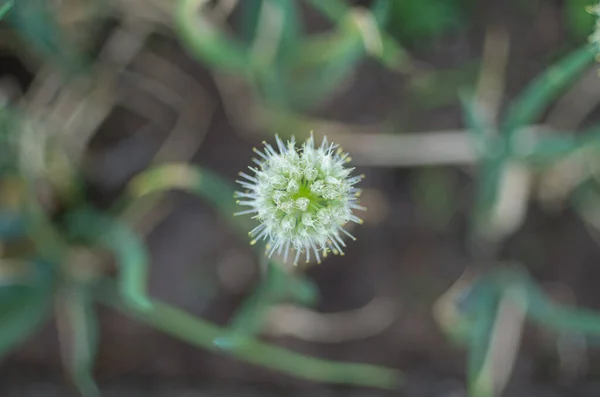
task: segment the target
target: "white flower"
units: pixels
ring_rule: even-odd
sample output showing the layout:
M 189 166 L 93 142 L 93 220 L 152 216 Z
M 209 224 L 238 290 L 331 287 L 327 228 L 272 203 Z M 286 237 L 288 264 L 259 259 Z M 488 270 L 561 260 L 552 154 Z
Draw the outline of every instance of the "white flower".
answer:
M 270 257 L 274 252 L 283 253 L 285 263 L 291 248 L 297 252 L 293 264 L 297 264 L 299 256 L 305 251 L 307 263 L 312 252 L 320 263 L 320 251 L 325 257 L 328 251 L 343 255 L 344 242 L 341 235 L 356 239 L 342 227 L 348 222 L 362 223 L 362 220 L 353 214 L 352 210 L 366 210 L 358 204 L 360 189 L 354 187 L 364 176 L 350 176 L 353 169 L 345 166 L 350 160 L 348 154 L 343 152 L 336 144 L 328 143 L 325 137 L 320 146 L 315 148 L 313 135 L 298 149 L 293 138 L 286 144 L 276 135 L 277 150 L 265 142 L 264 152 L 254 149 L 260 158 L 252 160 L 259 168 L 249 167 L 253 174 L 239 173 L 243 180 L 236 181 L 244 188 L 245 192 L 236 192 L 236 198 L 241 198 L 237 203 L 251 208 L 235 215 L 251 214 L 261 223 L 249 233 L 253 238 L 251 245 L 262 239 L 268 240 L 267 253 Z

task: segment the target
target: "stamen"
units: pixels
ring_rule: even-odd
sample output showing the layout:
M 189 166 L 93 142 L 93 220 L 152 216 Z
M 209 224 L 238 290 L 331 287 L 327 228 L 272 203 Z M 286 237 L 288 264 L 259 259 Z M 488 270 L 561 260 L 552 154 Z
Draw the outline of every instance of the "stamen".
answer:
M 290 241 L 289 240 L 286 242 L 284 256 L 283 262 L 284 260 L 284 263 L 288 261 L 287 260 L 289 252 Z
M 234 216 L 236 216 L 248 214 L 255 213 L 259 211 L 256 209 L 249 209 L 251 210 L 247 210 L 234 213 Z
M 356 241 L 356 237 L 354 236 L 343 228 L 344 227 L 339 227 L 338 230 L 342 232 L 354 241 Z
M 265 160 L 268 161 L 269 159 L 268 157 L 256 148 L 253 148 L 253 151 Z
M 243 172 L 239 172 L 239 176 L 240 176 L 252 182 L 257 183 L 258 183 L 258 180 L 256 178 L 249 175 Z M 251 169 L 252 169 L 252 167 L 248 167 Z M 257 172 L 256 169 L 255 172 Z

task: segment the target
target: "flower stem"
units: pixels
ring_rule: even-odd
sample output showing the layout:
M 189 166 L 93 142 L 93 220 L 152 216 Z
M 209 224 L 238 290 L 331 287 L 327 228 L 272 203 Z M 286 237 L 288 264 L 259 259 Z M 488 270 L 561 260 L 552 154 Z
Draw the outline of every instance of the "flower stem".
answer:
M 315 358 L 290 351 L 261 342 L 255 339 L 250 339 L 234 350 L 227 350 L 227 354 L 232 357 L 243 361 L 312 381 L 336 384 L 343 384 L 390 389 L 394 389 L 400 385 L 402 377 L 400 373 L 393 369 L 367 364 L 337 362 Z M 99 284 L 95 291 L 97 300 L 165 333 L 191 344 L 214 352 L 223 353 L 213 342 L 216 338 L 229 334 L 227 330 L 200 319 L 195 318 L 181 310 L 161 302 L 153 300 L 150 310 L 141 310 L 133 306 L 125 304 L 121 299 L 118 292 L 118 287 L 111 282 Z

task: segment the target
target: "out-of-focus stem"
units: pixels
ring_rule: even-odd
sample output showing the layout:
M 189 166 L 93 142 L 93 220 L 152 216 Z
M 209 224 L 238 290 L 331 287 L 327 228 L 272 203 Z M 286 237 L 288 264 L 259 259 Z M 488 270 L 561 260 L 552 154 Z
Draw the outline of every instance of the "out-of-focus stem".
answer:
M 237 348 L 226 352 L 232 357 L 250 363 L 309 380 L 319 382 L 391 389 L 398 387 L 402 379 L 401 374 L 395 370 L 378 366 L 366 364 L 337 362 L 310 357 L 252 339 L 251 338 Z M 120 300 L 117 287 L 111 283 L 100 284 L 96 292 L 96 296 L 101 302 L 135 318 L 144 323 L 195 346 L 204 348 L 214 352 L 224 352 L 212 343 L 220 337 L 228 334 L 227 330 L 191 316 L 183 311 L 158 301 L 153 301 L 149 310 L 139 310 L 135 307 L 125 304 Z

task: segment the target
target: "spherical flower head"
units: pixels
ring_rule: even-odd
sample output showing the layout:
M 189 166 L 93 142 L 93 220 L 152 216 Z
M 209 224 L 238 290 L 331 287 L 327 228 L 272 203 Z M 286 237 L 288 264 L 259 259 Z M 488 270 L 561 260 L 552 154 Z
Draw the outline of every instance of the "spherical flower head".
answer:
M 251 208 L 235 214 L 252 214 L 261 223 L 250 232 L 253 244 L 262 239 L 268 240 L 267 253 L 270 257 L 274 252 L 283 253 L 285 262 L 291 249 L 296 251 L 294 265 L 304 251 L 308 263 L 312 251 L 318 262 L 329 252 L 336 254 L 343 254 L 344 241 L 342 235 L 355 238 L 342 227 L 349 222 L 362 223 L 362 220 L 353 214 L 353 210 L 365 210 L 357 203 L 361 191 L 355 186 L 364 176 L 351 176 L 353 168 L 345 167 L 351 158 L 335 144 L 329 143 L 325 137 L 321 144 L 316 148 L 313 135 L 298 149 L 293 138 L 286 144 L 276 135 L 277 150 L 265 142 L 264 151 L 254 150 L 260 158 L 252 159 L 258 167 L 249 167 L 253 174 L 239 173 L 243 180 L 237 181 L 246 191 L 235 193 L 239 204 Z

